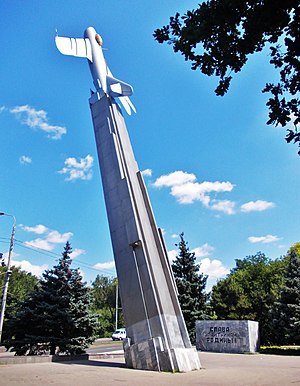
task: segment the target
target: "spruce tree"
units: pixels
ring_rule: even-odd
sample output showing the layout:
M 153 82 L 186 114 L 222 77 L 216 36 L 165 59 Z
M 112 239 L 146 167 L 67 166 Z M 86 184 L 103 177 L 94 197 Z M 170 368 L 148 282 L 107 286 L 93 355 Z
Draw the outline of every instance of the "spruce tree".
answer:
M 12 325 L 15 337 L 12 342 L 17 354 L 22 355 L 27 352 L 32 355 L 46 350 L 50 350 L 50 354 L 54 355 L 57 350 L 69 354 L 77 354 L 82 352 L 93 340 L 93 333 L 95 326 L 95 321 L 89 314 L 89 297 L 88 290 L 82 282 L 82 278 L 76 270 L 70 268 L 71 262 L 70 254 L 72 250 L 68 241 L 58 263 L 51 269 L 45 271 L 39 285 L 28 300 L 24 302 Z
M 285 284 L 282 289 L 280 299 L 278 303 L 276 303 L 273 313 L 271 315 L 271 321 L 274 331 L 274 342 L 281 344 L 293 344 L 300 345 L 300 255 L 297 251 L 297 249 L 292 247 L 288 255 L 289 259 L 288 266 L 285 275 Z
M 205 319 L 209 318 L 206 313 L 207 309 L 207 303 L 208 295 L 204 292 L 205 290 L 207 280 L 207 276 L 202 273 L 199 274 L 199 264 L 196 264 L 196 260 L 195 253 L 189 251 L 188 244 L 184 239 L 184 234 L 180 233 L 180 241 L 178 245 L 179 253 L 172 265 L 172 268 L 177 286 L 178 292 L 178 297 L 187 328 L 192 342 L 193 344 L 195 341 L 195 326 L 196 320 Z
M 67 339 L 65 347 L 63 347 L 62 351 L 70 352 L 74 354 L 78 354 L 82 353 L 84 348 L 86 348 L 94 341 L 95 337 L 94 337 L 97 324 L 96 318 L 95 318 L 90 314 L 91 302 L 90 289 L 86 287 L 82 281 L 82 277 L 79 273 L 78 269 L 72 271 L 72 275 L 70 282 L 72 295 L 70 301 L 70 314 L 72 321 L 72 323 L 67 332 Z

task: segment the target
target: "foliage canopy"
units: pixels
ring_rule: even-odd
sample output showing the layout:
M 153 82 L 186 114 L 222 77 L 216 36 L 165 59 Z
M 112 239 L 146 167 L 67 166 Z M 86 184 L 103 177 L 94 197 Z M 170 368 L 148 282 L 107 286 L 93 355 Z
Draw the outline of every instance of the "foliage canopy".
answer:
M 11 332 L 9 326 L 9 321 L 13 319 L 18 311 L 22 304 L 33 290 L 38 283 L 38 278 L 34 276 L 30 273 L 23 271 L 19 267 L 12 266 L 11 270 L 11 274 L 9 282 L 5 311 L 3 329 L 3 341 L 5 341 L 11 337 Z M 0 268 L 0 286 L 1 290 L 4 286 L 4 283 L 7 270 L 7 267 L 4 263 Z
M 267 343 L 270 334 L 269 323 L 269 314 L 275 303 L 279 297 L 281 289 L 284 283 L 284 273 L 286 266 L 286 259 L 280 259 L 273 261 L 267 258 L 263 253 L 259 252 L 255 255 L 249 256 L 243 259 L 236 259 L 236 266 L 225 279 L 220 280 L 212 289 L 211 298 L 211 305 L 213 310 L 216 314 L 218 319 L 229 319 L 254 320 L 260 322 L 260 330 L 262 343 Z
M 219 84 L 214 92 L 222 97 L 228 90 L 232 79 L 232 74 L 240 71 L 246 63 L 250 55 L 262 51 L 266 45 L 270 51 L 270 63 L 279 73 L 278 83 L 266 83 L 263 92 L 270 92 L 271 96 L 267 103 L 269 110 L 269 119 L 267 124 L 286 126 L 290 121 L 295 127 L 288 129 L 286 138 L 287 142 L 295 141 L 300 147 L 300 133 L 297 129 L 300 119 L 299 99 L 300 83 L 300 4 L 298 0 L 209 0 L 203 2 L 194 10 L 189 10 L 182 16 L 178 13 L 170 19 L 169 24 L 154 32 L 155 39 L 160 43 L 167 42 L 172 45 L 175 52 L 179 52 L 184 56 L 186 61 L 190 61 L 193 70 L 199 69 L 202 73 L 209 76 L 214 75 L 219 77 Z
M 97 275 L 97 276 L 92 284 L 91 292 L 92 296 L 92 304 L 91 304 L 93 312 L 98 315 L 97 335 L 101 337 L 106 337 L 110 336 L 115 329 L 116 315 L 116 294 L 118 283 L 118 279 L 109 277 L 102 275 Z M 118 326 L 124 326 L 123 313 L 122 315 L 120 303 L 118 305 L 118 318 L 117 322 Z M 118 297 L 118 302 L 120 302 L 120 297 Z

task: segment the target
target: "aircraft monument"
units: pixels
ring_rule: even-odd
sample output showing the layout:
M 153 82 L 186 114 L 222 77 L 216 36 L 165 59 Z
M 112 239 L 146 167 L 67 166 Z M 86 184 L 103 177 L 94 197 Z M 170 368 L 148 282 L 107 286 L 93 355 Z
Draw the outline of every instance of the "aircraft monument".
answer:
M 92 26 L 85 30 L 84 38 L 71 38 L 56 36 L 56 46 L 62 54 L 86 58 L 90 68 L 95 88 L 89 100 L 95 135 L 105 200 L 124 316 L 127 334 L 127 338 L 124 342 L 125 361 L 128 367 L 156 371 L 189 371 L 201 368 L 197 350 L 191 345 L 177 296 L 177 291 L 162 234 L 157 227 L 143 178 L 135 159 L 121 109 L 115 98 L 117 98 L 129 115 L 135 109 L 129 97 L 134 93 L 130 85 L 115 78 L 110 71 L 105 61 L 102 48 L 102 39 Z

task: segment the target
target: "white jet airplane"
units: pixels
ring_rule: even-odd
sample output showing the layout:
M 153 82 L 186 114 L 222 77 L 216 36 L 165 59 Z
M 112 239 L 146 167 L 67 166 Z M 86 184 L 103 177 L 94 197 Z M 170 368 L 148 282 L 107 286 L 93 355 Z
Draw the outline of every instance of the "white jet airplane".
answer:
M 102 37 L 97 33 L 93 27 L 88 27 L 85 31 L 84 38 L 72 38 L 56 36 L 55 41 L 57 47 L 60 52 L 65 55 L 87 58 L 95 87 L 101 98 L 105 94 L 114 97 L 118 97 L 124 108 L 129 115 L 131 115 L 131 110 L 136 111 L 136 110 L 129 98 L 133 93 L 132 86 L 124 82 L 114 78 L 107 65 L 103 54 L 102 45 Z

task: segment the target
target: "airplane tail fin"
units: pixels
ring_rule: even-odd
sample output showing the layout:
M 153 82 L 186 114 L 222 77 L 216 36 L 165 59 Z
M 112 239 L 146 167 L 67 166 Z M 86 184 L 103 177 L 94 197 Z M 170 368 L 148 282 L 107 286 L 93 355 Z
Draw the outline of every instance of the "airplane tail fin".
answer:
M 128 84 L 113 77 L 111 73 L 109 74 L 111 75 L 107 75 L 106 80 L 107 78 L 107 85 L 109 90 L 109 94 L 113 97 L 118 97 L 121 103 L 128 114 L 131 115 L 131 111 L 137 112 L 134 106 L 129 98 L 133 93 L 133 87 Z
M 106 77 L 107 81 L 107 85 L 109 89 L 109 94 L 113 97 L 130 96 L 134 93 L 133 92 L 132 86 L 126 83 L 111 76 L 107 75 Z

